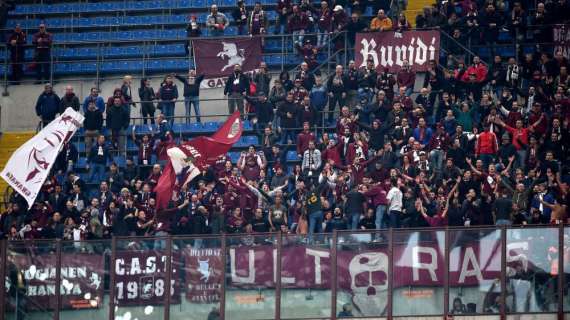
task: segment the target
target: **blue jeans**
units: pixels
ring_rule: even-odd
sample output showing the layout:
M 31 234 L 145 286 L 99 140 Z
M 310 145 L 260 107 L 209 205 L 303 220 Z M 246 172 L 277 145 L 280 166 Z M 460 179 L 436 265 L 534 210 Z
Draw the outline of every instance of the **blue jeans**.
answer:
M 92 183 L 99 183 L 105 179 L 105 164 L 104 164 L 92 163 L 94 164 L 90 164 L 89 181 Z
M 317 47 L 320 48 L 325 47 L 323 46 L 327 45 L 329 38 L 328 32 L 326 31 L 323 32 L 318 34 L 317 37 Z
M 499 219 L 496 221 L 496 225 L 499 226 L 503 226 L 501 225 L 508 226 L 512 225 L 512 222 L 510 220 L 506 219 Z
M 168 121 L 171 126 L 173 125 L 174 119 L 175 102 L 169 101 L 163 101 L 162 103 L 161 101 L 162 108 L 162 112 Z
M 200 112 L 199 97 L 197 96 L 191 96 L 189 97 L 185 97 L 184 101 L 185 105 L 185 109 L 186 123 L 190 123 L 191 121 L 190 116 L 191 118 L 191 105 L 193 105 L 195 114 L 196 116 L 196 120 L 199 124 L 201 121 L 200 116 Z
M 444 152 L 440 149 L 435 149 L 431 151 L 429 155 L 430 155 L 429 159 L 435 171 L 440 172 L 442 171 L 443 164 Z
M 356 230 L 358 229 L 358 225 L 360 220 L 360 214 L 354 213 L 353 213 L 350 220 L 351 224 L 350 226 L 351 230 Z
M 317 211 L 312 213 L 309 215 L 309 237 L 312 238 L 312 237 L 315 232 L 318 233 L 322 232 L 323 212 L 321 211 Z
M 384 216 L 386 213 L 387 208 L 386 205 L 378 205 L 376 209 L 376 216 L 375 221 L 376 229 L 381 229 L 385 227 L 386 225 L 386 221 L 384 220 Z
M 389 213 L 390 227 L 393 228 L 400 228 L 400 211 L 392 210 L 390 210 Z
M 294 31 L 292 32 L 293 40 L 294 43 L 297 43 L 302 46 L 303 45 L 304 33 L 305 33 L 304 30 L 297 30 L 299 31 Z
M 293 129 L 282 128 L 282 134 L 281 132 L 282 137 L 281 140 L 281 144 L 287 144 L 287 137 L 288 139 L 289 137 L 293 144 L 294 143 L 296 142 L 296 137 Z

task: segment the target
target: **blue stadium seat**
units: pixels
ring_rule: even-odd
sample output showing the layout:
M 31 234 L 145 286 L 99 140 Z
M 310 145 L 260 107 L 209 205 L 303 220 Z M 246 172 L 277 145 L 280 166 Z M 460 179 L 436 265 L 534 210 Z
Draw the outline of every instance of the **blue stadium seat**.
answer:
M 112 158 L 114 159 L 113 160 L 117 165 L 118 167 L 123 168 L 126 166 L 126 161 L 125 157 L 121 156 L 116 156 Z
M 129 152 L 133 152 L 138 150 L 138 146 L 135 143 L 135 142 L 129 139 L 127 142 L 127 151 Z
M 245 120 L 243 123 L 243 129 L 246 130 L 252 130 L 252 125 L 250 121 L 249 120 Z
M 156 131 L 157 130 L 157 126 L 155 125 L 137 125 L 135 128 L 135 133 L 138 134 L 150 134 L 152 129 L 152 131 Z
M 192 0 L 192 7 L 206 7 L 206 1 L 204 0 Z
M 86 150 L 86 146 L 84 142 L 76 142 L 75 144 L 74 142 L 75 148 L 76 146 L 78 152 L 80 153 L 84 153 Z
M 87 158 L 83 157 L 80 157 L 75 165 L 76 168 L 79 169 L 85 169 L 87 164 Z
M 187 8 L 191 7 L 191 0 L 179 0 L 176 6 L 178 7 L 176 8 Z
M 207 131 L 206 126 L 201 123 L 196 122 L 192 122 L 190 125 L 190 133 L 198 133 L 205 132 Z
M 298 158 L 297 155 L 296 151 L 292 150 L 287 152 L 286 159 L 288 161 L 297 161 L 302 160 Z
M 54 67 L 54 73 L 59 74 L 65 74 L 71 72 L 71 69 L 70 64 L 66 63 L 56 63 Z
M 249 145 L 257 145 L 259 144 L 259 140 L 257 136 L 247 136 L 245 137 L 248 144 Z
M 240 153 L 238 152 L 229 152 L 228 154 L 230 159 L 233 164 L 234 162 L 234 164 L 238 162 L 240 155 Z
M 205 122 L 204 125 L 204 131 L 207 132 L 214 132 L 218 130 L 221 125 L 219 122 Z

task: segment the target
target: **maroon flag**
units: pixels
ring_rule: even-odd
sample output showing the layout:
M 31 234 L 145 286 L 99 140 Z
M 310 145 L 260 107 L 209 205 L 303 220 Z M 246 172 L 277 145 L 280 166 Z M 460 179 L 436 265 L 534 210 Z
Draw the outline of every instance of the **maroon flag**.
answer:
M 207 78 L 220 77 L 229 76 L 233 71 L 234 65 L 238 64 L 242 66 L 242 72 L 246 72 L 253 71 L 258 65 L 262 58 L 261 38 L 256 37 L 250 38 L 242 38 L 215 40 L 204 39 L 192 40 L 192 46 L 194 51 L 195 63 L 198 74 L 205 74 Z
M 78 253 L 63 253 L 61 259 L 61 282 L 60 291 L 63 309 L 91 309 L 103 307 L 104 293 L 103 295 L 105 274 L 104 259 L 97 255 Z M 12 262 L 7 263 L 8 270 L 21 270 L 25 287 L 25 299 L 23 299 L 23 305 L 26 310 L 56 310 L 56 272 L 57 258 L 55 254 L 43 254 L 34 256 L 24 255 L 17 255 Z M 7 278 L 6 283 L 8 293 L 17 283 L 11 283 L 13 279 Z M 13 306 L 8 306 L 11 311 Z
M 159 210 L 167 207 L 168 203 L 172 197 L 172 193 L 177 187 L 181 187 L 191 181 L 194 177 L 198 176 L 206 164 L 213 164 L 219 156 L 228 152 L 234 143 L 240 139 L 243 129 L 243 125 L 239 111 L 236 111 L 212 137 L 201 136 L 194 139 L 179 146 L 168 149 L 167 153 L 170 159 L 163 172 L 154 190 L 157 195 L 157 207 Z
M 371 59 L 378 71 L 387 68 L 390 73 L 398 72 L 406 59 L 410 64 L 412 71 L 419 72 L 426 72 L 430 60 L 437 60 L 439 57 L 440 35 L 438 31 L 407 31 L 405 32 L 389 32 L 359 33 L 356 35 L 355 50 L 355 62 L 358 67 L 366 66 L 367 60 Z

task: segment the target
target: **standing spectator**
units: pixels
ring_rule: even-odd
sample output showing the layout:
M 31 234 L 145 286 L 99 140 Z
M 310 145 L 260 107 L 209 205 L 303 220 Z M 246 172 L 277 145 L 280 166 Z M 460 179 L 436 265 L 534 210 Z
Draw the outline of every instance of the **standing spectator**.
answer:
M 298 157 L 301 158 L 306 150 L 307 150 L 311 141 L 313 142 L 317 141 L 314 133 L 310 131 L 310 127 L 309 122 L 304 122 L 303 125 L 303 129 L 297 136 L 296 144 L 297 152 Z
M 85 132 L 84 134 L 87 157 L 89 157 L 93 143 L 97 138 L 100 134 L 103 124 L 103 115 L 101 111 L 96 107 L 95 102 L 90 102 L 88 107 L 84 114 L 85 117 L 83 127 L 84 125 Z
M 333 121 L 334 114 L 337 104 L 338 104 L 340 110 L 344 106 L 347 95 L 347 91 L 345 85 L 347 81 L 346 77 L 343 72 L 343 67 L 340 65 L 336 65 L 335 73 L 330 76 L 327 83 L 327 87 L 329 94 L 330 100 L 329 98 L 328 121 L 329 123 Z
M 484 11 L 481 16 L 481 20 L 480 20 L 482 31 L 482 37 L 485 43 L 491 45 L 491 49 L 496 42 L 498 38 L 499 31 L 501 27 L 504 18 L 500 16 L 500 14 L 496 12 L 495 7 L 492 3 L 488 3 Z
M 234 21 L 237 26 L 238 30 L 238 35 L 245 35 L 248 30 L 247 29 L 248 12 L 247 11 L 244 0 L 238 0 L 237 5 L 232 12 L 232 16 Z
M 266 15 L 264 10 L 262 10 L 261 2 L 256 2 L 252 11 L 249 16 L 248 22 L 249 34 L 253 36 L 258 35 L 262 35 L 267 33 L 268 23 L 268 19 Z M 264 91 L 267 92 L 269 91 Z
M 267 65 L 265 62 L 261 62 L 258 71 L 254 73 L 253 80 L 254 84 L 255 82 L 256 88 L 256 92 L 258 96 L 261 92 L 265 93 L 269 93 L 270 89 L 270 87 L 271 75 L 269 74 Z
M 410 30 L 412 27 L 410 23 L 407 19 L 404 13 L 405 12 L 400 12 L 398 19 L 396 23 L 396 27 L 394 28 L 396 32 L 401 32 Z
M 10 49 L 10 55 L 12 67 L 12 73 L 10 79 L 15 84 L 19 84 L 21 79 L 23 75 L 23 70 L 25 55 L 26 34 L 22 30 L 20 24 L 17 24 L 13 32 L 9 37 L 7 43 Z
M 356 230 L 361 217 L 366 210 L 367 203 L 366 198 L 363 193 L 365 192 L 361 186 L 355 186 L 351 191 L 346 194 L 345 214 L 349 220 L 349 225 L 351 230 Z
M 358 13 L 352 13 L 350 21 L 347 24 L 345 28 L 347 32 L 348 44 L 349 48 L 355 47 L 356 34 L 362 32 L 368 32 L 368 24 L 362 20 Z M 349 59 L 352 59 L 353 54 L 352 51 L 349 51 Z
M 59 112 L 60 106 L 60 99 L 57 94 L 53 93 L 53 88 L 51 84 L 46 84 L 44 88 L 44 92 L 40 95 L 37 101 L 35 108 L 37 116 L 41 118 L 42 127 L 44 127 L 54 120 L 56 116 Z
M 392 30 L 393 25 L 392 20 L 388 17 L 386 15 L 384 10 L 380 9 L 377 13 L 377 16 L 373 18 L 370 24 L 370 31 L 374 32 L 383 31 L 388 31 Z
M 91 102 L 95 103 L 96 107 L 103 113 L 105 112 L 105 102 L 103 98 L 99 96 L 99 91 L 96 87 L 92 87 L 90 91 L 90 95 L 89 95 L 84 99 L 83 104 L 83 111 L 85 112 L 88 108 L 88 107 Z
M 498 150 L 498 144 L 496 136 L 490 129 L 490 125 L 486 123 L 484 127 L 484 131 L 479 135 L 476 142 L 475 151 L 475 156 L 482 160 L 484 167 L 488 167 L 494 160 L 495 155 Z
M 301 165 L 301 169 L 303 170 L 303 174 L 310 180 L 317 179 L 319 171 L 321 167 L 322 160 L 321 155 L 321 151 L 315 147 L 315 140 L 310 140 L 307 149 L 303 153 L 303 161 Z
M 169 122 L 171 127 L 174 121 L 175 109 L 175 104 L 178 97 L 178 91 L 177 86 L 173 83 L 173 79 L 171 75 L 167 75 L 164 80 L 159 91 L 159 97 L 160 101 L 161 111 Z
M 188 78 L 184 78 L 178 75 L 175 75 L 176 78 L 184 84 L 184 99 L 185 107 L 186 123 L 191 123 L 191 108 L 193 104 L 196 120 L 199 124 L 201 122 L 200 115 L 200 104 L 199 97 L 200 85 L 203 80 L 205 76 L 204 74 L 197 76 L 194 67 L 189 70 Z
M 105 138 L 102 134 L 101 136 L 99 136 L 95 145 L 94 145 L 89 153 L 87 168 L 89 171 L 89 182 L 94 183 L 99 183 L 104 180 L 105 176 L 105 168 L 108 162 L 111 158 L 110 151 L 106 143 Z M 115 107 L 111 107 L 109 112 L 113 112 L 114 108 Z M 116 108 L 124 113 L 124 109 L 120 108 Z
M 294 129 L 297 127 L 297 113 L 299 109 L 297 105 L 294 102 L 293 98 L 293 94 L 291 92 L 287 93 L 285 102 L 281 104 L 278 109 L 278 113 L 280 117 L 282 133 L 281 131 L 281 144 L 288 144 L 290 140 L 291 142 L 295 141 Z
M 399 188 L 397 179 L 392 178 L 390 184 L 391 184 L 391 188 L 386 196 L 386 200 L 388 201 L 388 212 L 390 224 L 390 227 L 395 228 L 400 228 L 400 216 L 402 213 L 402 200 L 403 196 L 402 192 Z
M 292 12 L 292 1 L 290 0 L 279 0 L 276 7 L 277 15 L 276 24 L 274 32 L 274 34 L 281 34 L 287 27 L 288 18 Z
M 244 110 L 244 104 L 243 100 L 247 93 L 249 89 L 249 81 L 248 77 L 244 75 L 241 71 L 241 67 L 238 63 L 234 67 L 234 71 L 229 77 L 226 83 L 224 90 L 224 95 L 228 95 L 228 108 L 229 114 L 233 114 L 236 109 L 236 105 L 241 114 L 242 118 L 245 117 Z
M 69 107 L 78 112 L 79 112 L 80 107 L 80 103 L 78 98 L 75 94 L 72 86 L 66 86 L 65 91 L 65 95 L 61 98 L 59 112 L 62 113 Z
M 410 96 L 412 94 L 414 87 L 416 75 L 415 72 L 412 71 L 408 61 L 404 59 L 403 63 L 402 68 L 398 71 L 396 79 L 397 81 L 398 87 L 404 87 L 406 88 L 405 92 L 406 96 Z
M 222 13 L 218 12 L 218 8 L 216 4 L 212 4 L 210 14 L 207 16 L 206 25 L 210 32 L 210 36 L 214 36 L 215 37 L 219 36 L 223 36 L 225 30 L 229 25 L 229 21 L 226 16 Z
M 120 89 L 121 89 L 121 94 L 123 98 L 123 100 L 125 104 L 125 108 L 129 115 L 130 117 L 131 113 L 131 107 L 135 108 L 136 106 L 133 102 L 132 90 L 131 88 L 132 80 L 132 76 L 126 74 L 123 78 L 123 82 Z
M 257 123 L 255 125 L 258 130 L 266 127 L 268 123 L 269 123 L 273 120 L 274 110 L 273 104 L 269 102 L 266 96 L 265 92 L 258 92 L 258 96 L 254 97 L 250 97 L 246 96 L 245 99 L 254 107 L 255 111 L 255 118 L 257 119 Z
M 317 48 L 323 48 L 328 42 L 329 38 L 329 34 L 332 30 L 332 12 L 329 6 L 327 1 L 321 1 L 321 5 L 320 14 L 317 25 L 318 25 L 318 30 L 319 34 L 317 36 Z
M 186 35 L 188 39 L 185 46 L 186 55 L 189 56 L 192 54 L 192 43 L 190 39 L 192 38 L 196 38 L 200 36 L 201 36 L 201 28 L 197 20 L 197 19 L 196 15 L 191 15 L 188 23 L 186 27 Z
M 337 35 L 344 31 L 346 26 L 348 22 L 348 16 L 344 9 L 341 5 L 336 5 L 334 8 L 332 17 L 331 19 L 332 27 L 331 27 L 334 38 L 335 37 L 333 50 L 336 51 L 340 50 L 344 48 L 344 39 L 343 39 Z M 340 57 L 337 61 L 341 61 Z
M 315 109 L 317 111 L 318 115 L 317 123 L 321 124 L 323 119 L 321 112 L 324 111 L 328 101 L 328 97 L 327 88 L 323 85 L 321 76 L 315 76 L 315 84 L 309 93 L 309 97 L 312 105 Z
M 42 80 L 50 80 L 51 47 L 53 39 L 52 38 L 52 34 L 47 32 L 45 24 L 39 24 L 39 32 L 34 34 L 32 42 L 35 47 L 35 60 L 36 64 L 37 80 L 36 84 L 40 84 Z
M 129 114 L 122 101 L 120 97 L 115 97 L 113 101 L 113 105 L 109 107 L 107 111 L 106 126 L 111 131 L 112 143 L 115 150 L 119 150 L 120 153 L 125 150 L 126 145 L 126 141 L 125 130 L 128 127 L 130 120 Z
M 154 116 L 155 112 L 155 106 L 154 102 L 157 98 L 153 88 L 151 87 L 150 80 L 144 77 L 141 81 L 139 91 L 139 96 L 141 103 L 141 114 L 143 118 L 143 123 L 146 125 L 150 119 L 150 124 L 155 124 Z
M 302 45 L 305 31 L 309 26 L 310 21 L 305 13 L 301 11 L 296 4 L 292 9 L 292 14 L 289 18 L 287 27 L 288 33 L 292 33 L 293 39 L 295 45 Z

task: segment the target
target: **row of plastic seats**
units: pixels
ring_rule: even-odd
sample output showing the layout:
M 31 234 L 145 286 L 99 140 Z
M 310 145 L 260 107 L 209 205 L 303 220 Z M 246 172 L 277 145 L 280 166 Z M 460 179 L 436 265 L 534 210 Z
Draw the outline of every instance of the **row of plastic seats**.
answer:
M 78 32 L 54 33 L 54 42 L 59 43 L 88 42 L 121 41 L 129 41 L 152 40 L 158 39 L 165 40 L 181 40 L 186 38 L 186 30 L 182 29 L 166 29 L 162 30 L 139 30 L 129 31 L 107 32 Z M 230 36 L 237 35 L 238 33 L 237 27 L 231 26 L 225 30 L 225 36 Z M 202 33 L 204 37 L 210 36 L 210 32 L 206 29 Z M 270 32 L 274 28 L 269 28 Z
M 494 53 L 495 55 L 499 55 L 504 58 L 512 57 L 515 56 L 515 50 L 513 46 L 496 46 L 494 49 Z M 481 57 L 485 59 L 492 58 L 491 56 L 493 53 L 490 47 L 486 46 L 487 47 L 481 47 L 475 50 L 478 54 Z
M 88 18 L 84 17 L 78 18 L 77 17 L 65 18 L 60 17 L 45 19 L 10 19 L 7 23 L 7 28 L 13 28 L 18 24 L 27 29 L 32 29 L 37 28 L 39 24 L 43 22 L 50 28 L 92 27 L 119 26 L 149 25 L 164 24 L 186 24 L 188 21 L 188 15 L 183 14 L 179 15 L 148 15 L 136 16 L 114 17 L 96 17 Z M 196 14 L 198 23 L 205 23 L 209 14 L 205 12 Z M 271 21 L 275 19 L 277 15 L 275 11 L 271 11 L 267 12 L 267 18 Z M 228 15 L 229 22 L 233 22 L 233 17 Z
M 128 72 L 135 73 L 140 72 L 144 69 L 148 72 L 186 72 L 190 67 L 194 65 L 193 62 L 185 58 L 164 58 L 162 59 L 151 59 L 144 62 L 142 60 L 130 60 L 104 61 L 98 66 L 97 62 L 56 62 L 54 68 L 54 73 L 56 76 L 74 74 L 92 74 L 96 73 L 98 68 L 101 73 L 124 73 Z M 279 63 L 275 63 L 274 56 L 265 56 L 263 60 L 271 67 L 281 65 L 280 60 Z M 285 65 L 298 65 L 302 60 L 298 57 L 289 57 L 292 59 L 286 59 Z M 7 71 L 5 66 L 0 63 L 0 75 Z M 11 75 L 11 69 L 7 68 L 8 75 Z M 33 73 L 26 69 L 25 74 L 31 74 Z
M 183 41 L 182 43 L 150 45 L 144 46 L 133 45 L 131 46 L 102 46 L 101 48 L 93 47 L 58 47 L 52 50 L 54 57 L 67 61 L 74 59 L 96 59 L 98 55 L 107 58 L 140 58 L 143 54 L 150 57 L 173 56 L 186 56 L 185 45 Z M 268 53 L 281 51 L 281 41 L 277 39 L 275 40 L 267 40 L 265 43 L 264 52 Z M 25 50 L 25 58 L 29 61 L 33 60 L 34 54 L 34 50 Z M 271 60 L 271 64 L 280 64 L 282 56 L 273 56 L 275 60 Z M 0 57 L 4 57 L 6 51 L 2 49 L 0 52 Z
M 9 13 L 14 15 L 35 14 L 49 14 L 68 13 L 91 12 L 106 12 L 144 10 L 169 9 L 196 8 L 207 8 L 214 4 L 224 7 L 232 7 L 236 6 L 237 0 L 152 0 L 148 1 L 126 1 L 83 3 L 64 3 L 48 5 L 42 4 L 17 5 L 15 9 Z M 275 0 L 261 0 L 260 2 L 265 5 L 275 5 Z M 257 0 L 246 0 L 246 5 L 253 6 Z
M 126 41 L 133 40 L 140 40 L 169 39 L 175 40 L 178 39 L 182 39 L 186 37 L 186 31 L 183 29 L 166 29 L 164 30 L 141 30 L 129 31 L 107 32 L 80 32 L 58 33 L 54 33 L 54 41 L 58 43 L 73 42 L 91 42 L 115 40 L 122 40 Z

